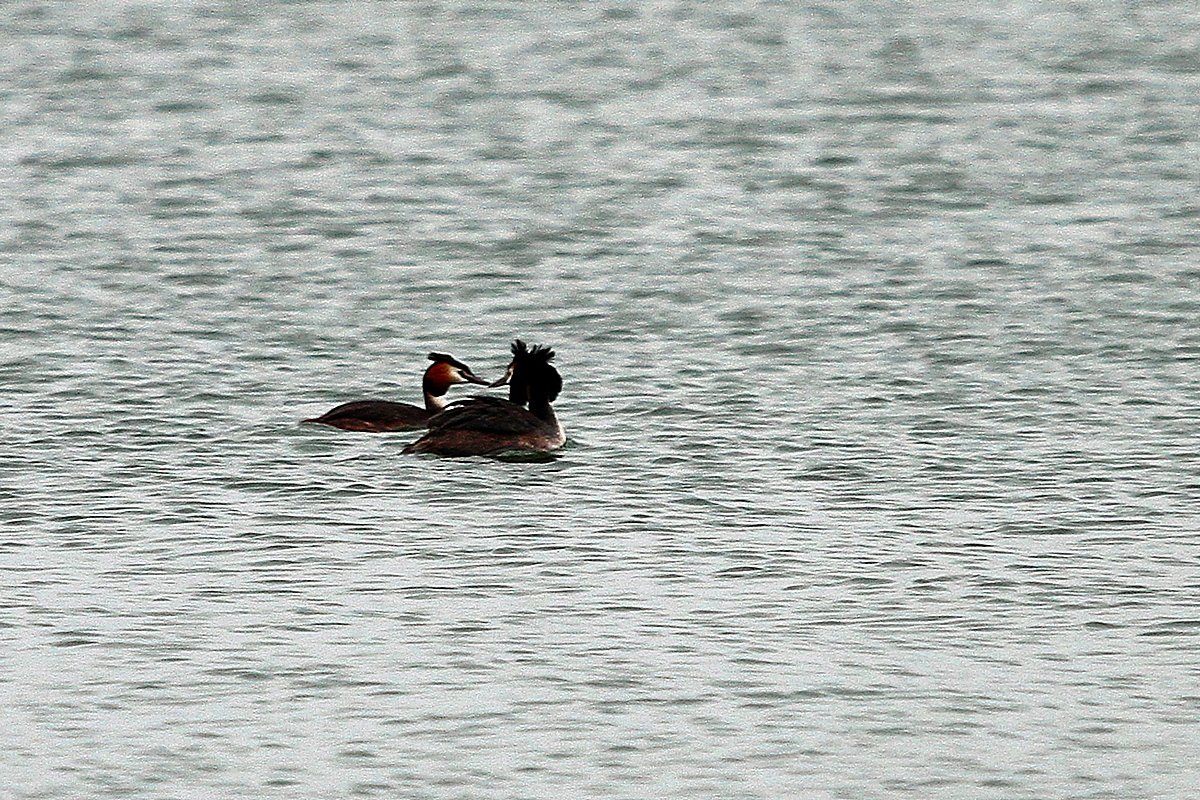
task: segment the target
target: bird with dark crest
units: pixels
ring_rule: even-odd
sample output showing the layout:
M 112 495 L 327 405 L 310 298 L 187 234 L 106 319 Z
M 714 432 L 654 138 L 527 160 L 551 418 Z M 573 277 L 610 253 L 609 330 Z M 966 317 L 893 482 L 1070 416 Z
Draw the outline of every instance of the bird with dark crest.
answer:
M 475 375 L 469 367 L 448 354 L 432 352 L 427 357 L 433 362 L 426 370 L 423 377 L 424 408 L 409 404 L 382 400 L 361 400 L 342 404 L 318 417 L 302 420 L 303 423 L 323 424 L 350 431 L 383 432 L 424 428 L 429 419 L 446 408 L 445 396 L 452 385 L 467 383 L 488 385 L 487 381 Z
M 562 388 L 561 376 L 551 362 L 555 355 L 549 347 L 529 346 L 518 338 L 511 346 L 512 358 L 504 376 L 489 386 L 509 385 L 509 400 L 478 396 L 452 402 L 446 409 L 429 420 L 427 433 L 404 449 L 404 453 L 430 453 L 453 456 L 494 455 L 512 451 L 550 452 L 565 444 L 565 435 L 552 407 Z

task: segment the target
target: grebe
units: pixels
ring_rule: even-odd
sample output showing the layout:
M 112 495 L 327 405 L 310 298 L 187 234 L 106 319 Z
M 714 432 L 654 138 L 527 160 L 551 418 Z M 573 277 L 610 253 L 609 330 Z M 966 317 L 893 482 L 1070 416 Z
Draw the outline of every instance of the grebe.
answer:
M 511 346 L 513 357 L 504 377 L 489 386 L 510 385 L 509 400 L 478 396 L 456 401 L 429 421 L 429 432 L 405 448 L 404 453 L 431 453 L 454 456 L 491 455 L 507 451 L 529 451 L 548 452 L 559 448 L 565 443 L 565 435 L 551 405 L 561 390 L 562 378 L 550 363 L 555 354 L 549 347 L 528 346 L 518 338 Z
M 448 354 L 432 352 L 427 355 L 432 362 L 423 375 L 424 408 L 405 403 L 380 400 L 365 400 L 349 402 L 338 406 L 318 417 L 302 420 L 302 423 L 319 423 L 351 431 L 382 432 L 423 428 L 431 417 L 446 408 L 445 396 L 451 385 L 465 383 L 488 385 L 487 381 L 476 376 L 469 367 Z

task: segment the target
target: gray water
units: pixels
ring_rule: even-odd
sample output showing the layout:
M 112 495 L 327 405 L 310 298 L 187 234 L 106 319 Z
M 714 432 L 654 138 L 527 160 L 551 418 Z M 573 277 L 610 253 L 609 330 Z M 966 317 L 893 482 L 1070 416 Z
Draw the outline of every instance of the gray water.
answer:
M 1196 544 L 1200 482 L 1200 11 L 1193 2 L 382 3 L 60 3 L 32 1 L 0 6 L 0 368 L 4 389 L 0 451 L 0 784 L 5 798 L 1188 798 L 1200 782 L 1200 562 Z M 402 456 L 409 435 L 353 434 L 295 424 L 347 399 L 416 399 L 426 351 L 449 350 L 489 379 L 500 375 L 513 337 L 554 346 L 566 386 L 557 407 L 570 443 L 545 464 Z

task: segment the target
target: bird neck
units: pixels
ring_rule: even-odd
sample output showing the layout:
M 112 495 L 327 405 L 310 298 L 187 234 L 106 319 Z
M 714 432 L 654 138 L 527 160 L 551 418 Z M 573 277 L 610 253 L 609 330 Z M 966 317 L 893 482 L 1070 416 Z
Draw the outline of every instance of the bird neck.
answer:
M 549 423 L 556 423 L 556 417 L 547 394 L 539 390 L 535 387 L 531 387 L 528 400 L 528 409 L 535 416 Z
M 440 379 L 435 373 L 437 364 L 426 371 L 423 377 L 423 391 L 426 410 L 436 413 L 444 409 L 446 405 L 446 395 L 450 387 L 449 383 Z

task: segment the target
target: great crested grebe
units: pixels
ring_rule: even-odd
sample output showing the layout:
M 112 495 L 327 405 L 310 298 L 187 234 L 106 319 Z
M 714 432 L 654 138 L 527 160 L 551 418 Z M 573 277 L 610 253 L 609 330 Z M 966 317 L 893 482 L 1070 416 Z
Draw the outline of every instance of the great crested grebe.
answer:
M 511 346 L 513 357 L 504 377 L 489 386 L 510 385 L 509 400 L 478 396 L 456 401 L 429 421 L 427 433 L 404 449 L 404 453 L 431 453 L 454 456 L 489 455 L 510 451 L 553 451 L 565 443 L 565 435 L 551 405 L 561 390 L 563 380 L 551 362 L 555 353 L 548 347 L 528 346 L 518 338 Z
M 380 400 L 365 400 L 349 402 L 338 406 L 318 417 L 302 420 L 302 423 L 319 423 L 350 431 L 383 432 L 424 428 L 429 419 L 446 407 L 445 396 L 451 385 L 466 383 L 488 385 L 487 381 L 476 376 L 469 367 L 448 354 L 432 352 L 427 355 L 432 362 L 423 375 L 424 408 L 405 403 Z

